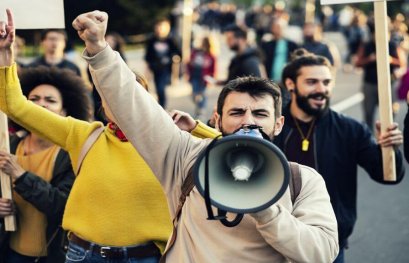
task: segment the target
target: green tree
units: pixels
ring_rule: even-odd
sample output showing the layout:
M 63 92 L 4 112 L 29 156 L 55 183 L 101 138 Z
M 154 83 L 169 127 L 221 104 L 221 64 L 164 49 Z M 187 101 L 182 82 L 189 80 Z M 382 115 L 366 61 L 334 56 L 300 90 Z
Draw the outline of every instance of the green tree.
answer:
M 70 36 L 76 33 L 72 28 L 71 23 L 75 17 L 82 13 L 94 10 L 99 10 L 107 12 L 109 16 L 108 30 L 113 30 L 125 35 L 146 33 L 151 32 L 156 19 L 169 16 L 170 12 L 176 1 L 177 0 L 163 0 L 159 1 L 153 0 L 119 0 L 115 1 L 105 0 L 79 1 L 73 0 L 64 0 L 65 12 L 66 28 Z

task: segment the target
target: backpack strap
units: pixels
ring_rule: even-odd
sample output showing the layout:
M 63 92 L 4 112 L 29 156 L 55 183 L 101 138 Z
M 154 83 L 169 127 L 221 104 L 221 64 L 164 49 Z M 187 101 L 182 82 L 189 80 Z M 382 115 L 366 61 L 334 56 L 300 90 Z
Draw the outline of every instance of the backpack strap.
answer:
M 293 205 L 300 192 L 302 187 L 301 173 L 299 164 L 294 162 L 289 162 L 290 170 L 290 174 L 291 174 L 289 182 L 289 186 L 290 190 L 292 204 L 293 202 Z
M 166 255 L 168 251 L 172 248 L 175 242 L 177 233 L 177 226 L 182 210 L 184 204 L 186 200 L 186 197 L 189 196 L 189 195 L 192 190 L 194 186 L 193 170 L 193 166 L 188 172 L 187 176 L 184 181 L 181 188 L 182 192 L 179 198 L 179 203 L 177 208 L 175 214 L 174 218 L 172 222 L 173 228 L 171 237 L 165 250 L 159 262 L 160 263 L 166 263 Z
M 86 155 L 92 146 L 102 133 L 103 132 L 105 128 L 104 126 L 100 126 L 91 133 L 83 145 L 83 146 L 79 155 L 79 156 L 76 169 L 75 172 L 76 175 L 78 175 L 80 171 L 82 163 Z

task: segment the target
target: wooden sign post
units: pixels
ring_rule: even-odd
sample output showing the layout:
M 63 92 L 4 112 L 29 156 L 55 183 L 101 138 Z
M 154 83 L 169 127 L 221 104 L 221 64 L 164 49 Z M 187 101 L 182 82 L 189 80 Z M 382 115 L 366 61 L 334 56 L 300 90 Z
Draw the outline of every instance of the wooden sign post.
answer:
M 189 62 L 191 54 L 191 45 L 193 17 L 193 1 L 191 0 L 184 0 L 183 11 L 183 15 L 182 36 L 182 61 L 185 65 Z
M 388 34 L 389 34 L 388 26 L 387 7 L 386 1 L 381 1 L 377 2 L 374 2 L 375 26 L 376 44 L 376 48 L 378 87 L 379 108 L 381 127 L 381 133 L 385 132 L 388 126 L 393 123 L 391 88 L 391 80 L 390 75 Z M 382 147 L 383 164 L 384 172 L 384 179 L 388 181 L 396 181 L 395 153 L 393 147 Z
M 321 0 L 321 4 L 340 4 L 362 2 L 374 2 L 375 27 L 376 45 L 377 72 L 378 82 L 378 89 L 379 107 L 381 127 L 381 131 L 382 133 L 386 132 L 386 128 L 393 123 L 392 108 L 391 85 L 390 72 L 388 36 L 389 32 L 387 22 L 388 24 L 387 9 L 387 0 L 382 0 L 378 1 L 370 0 Z M 389 147 L 382 147 L 383 170 L 384 174 L 384 180 L 389 181 L 396 181 L 396 175 L 395 154 L 393 146 Z
M 7 117 L 4 113 L 0 112 L 0 149 L 4 151 L 8 152 L 10 151 Z M 0 176 L 1 188 L 2 198 L 12 199 L 12 193 L 11 180 L 10 176 L 4 173 L 0 169 Z M 14 215 L 4 217 L 5 231 L 16 231 L 16 219 Z

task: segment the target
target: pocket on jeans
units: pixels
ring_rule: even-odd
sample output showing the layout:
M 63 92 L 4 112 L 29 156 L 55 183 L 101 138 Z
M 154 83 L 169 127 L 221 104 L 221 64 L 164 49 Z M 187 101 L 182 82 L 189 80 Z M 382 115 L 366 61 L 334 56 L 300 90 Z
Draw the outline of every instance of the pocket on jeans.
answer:
M 70 242 L 66 255 L 66 263 L 76 262 L 80 262 L 84 260 L 86 258 L 87 252 L 82 248 L 78 246 L 71 243 Z

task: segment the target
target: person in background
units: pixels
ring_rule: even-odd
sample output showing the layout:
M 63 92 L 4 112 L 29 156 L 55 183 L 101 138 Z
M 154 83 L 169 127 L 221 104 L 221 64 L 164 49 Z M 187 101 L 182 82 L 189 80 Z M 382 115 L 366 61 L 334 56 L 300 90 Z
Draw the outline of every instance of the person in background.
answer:
M 66 68 L 71 70 L 81 77 L 81 72 L 77 65 L 76 65 L 65 58 L 64 50 L 65 50 L 67 39 L 67 35 L 64 29 L 48 29 L 41 32 L 41 44 L 44 54 L 36 59 L 26 66 L 31 67 L 36 67 L 41 65 L 44 66 L 51 67 Z
M 180 48 L 170 36 L 170 25 L 169 21 L 165 19 L 161 19 L 156 22 L 154 30 L 154 36 L 147 41 L 146 46 L 145 60 L 147 63 L 150 70 L 153 74 L 159 104 L 165 108 L 166 106 L 166 97 L 165 88 L 170 83 L 171 77 L 173 60 L 175 56 L 181 57 Z
M 232 80 L 238 77 L 250 76 L 261 77 L 262 73 L 261 69 L 262 65 L 259 54 L 255 48 L 249 46 L 247 42 L 247 30 L 234 24 L 228 26 L 223 30 L 226 40 L 227 45 L 230 49 L 236 53 L 232 59 L 229 65 L 228 70 L 228 75 L 227 79 L 222 81 L 218 81 L 216 84 L 223 85 Z
M 376 50 L 375 27 L 373 24 L 369 24 L 370 36 L 370 41 L 361 45 L 358 51 L 356 63 L 356 67 L 362 67 L 363 71 L 362 93 L 364 94 L 364 99 L 362 105 L 364 113 L 364 120 L 371 131 L 374 130 L 375 124 L 375 111 L 378 104 L 378 78 L 376 56 Z M 395 87 L 396 78 L 394 75 L 395 70 L 399 69 L 402 61 L 400 57 L 399 47 L 392 41 L 388 41 L 389 57 L 389 61 L 391 77 L 391 87 Z M 396 96 L 391 97 L 395 98 Z
M 303 37 L 304 41 L 301 47 L 305 49 L 311 53 L 325 57 L 329 60 L 332 65 L 334 65 L 334 60 L 333 56 L 330 51 L 330 49 L 328 45 L 322 42 L 322 30 L 321 26 L 315 23 L 309 22 L 308 22 L 304 24 L 303 29 Z
M 284 30 L 287 22 L 282 19 L 276 18 L 272 20 L 271 27 L 271 32 L 273 36 L 273 39 L 269 41 L 261 43 L 261 49 L 264 55 L 264 66 L 266 70 L 267 76 L 272 80 L 280 84 L 281 91 L 283 99 L 283 106 L 287 105 L 289 99 L 289 95 L 285 87 L 283 87 L 281 79 L 282 70 L 290 58 L 290 54 L 298 47 L 296 43 L 283 37 Z
M 358 165 L 362 167 L 374 181 L 383 184 L 396 184 L 401 181 L 405 173 L 401 154 L 397 147 L 402 144 L 402 134 L 396 123 L 391 124 L 383 134 L 380 130 L 380 124 L 376 127 L 379 135 L 375 139 L 367 126 L 353 119 L 332 110 L 329 105 L 334 85 L 333 67 L 325 57 L 312 54 L 303 49 L 295 50 L 292 61 L 284 69 L 282 78 L 291 95 L 291 103 L 282 111 L 286 121 L 281 134 L 276 137 L 274 142 L 285 154 L 288 160 L 300 163 L 316 169 L 324 178 L 337 219 L 338 225 L 340 252 L 335 262 L 344 263 L 344 249 L 348 248 L 348 238 L 352 233 L 357 217 L 357 173 Z M 396 155 L 396 170 L 397 182 L 385 181 L 383 177 L 382 154 L 381 147 L 394 147 Z
M 216 61 L 214 56 L 211 54 L 211 50 L 210 41 L 208 37 L 204 37 L 202 41 L 201 47 L 192 51 L 191 57 L 189 62 L 188 67 L 189 80 L 192 86 L 192 97 L 195 104 L 195 118 L 200 118 L 204 113 L 206 106 L 207 99 L 205 91 L 208 81 L 205 79 L 210 77 L 213 78 L 215 71 L 215 65 Z
M 103 126 L 101 122 L 86 122 L 75 118 L 60 116 L 29 102 L 22 94 L 12 53 L 12 46 L 15 32 L 11 11 L 7 10 L 9 22 L 5 37 L 0 39 L 0 109 L 11 118 L 28 130 L 36 133 L 43 138 L 47 139 L 67 151 L 72 161 L 72 166 L 76 168 L 77 177 L 67 201 L 64 213 L 62 225 L 65 230 L 69 231 L 69 243 L 66 259 L 67 263 L 82 261 L 86 263 L 97 262 L 127 261 L 136 262 L 157 262 L 161 254 L 158 246 L 163 247 L 171 231 L 171 223 L 165 197 L 159 183 L 144 160 L 128 141 L 126 137 L 116 124 L 110 111 L 104 111 L 108 122 L 108 126 Z M 81 169 L 78 169 L 79 160 L 85 146 L 89 141 L 89 136 L 98 130 L 96 139 L 90 146 L 81 164 Z M 137 82 L 133 72 L 133 82 Z M 104 99 L 102 105 L 105 109 Z
M 67 242 L 66 233 L 61 227 L 63 214 L 67 199 L 75 178 L 68 153 L 52 142 L 35 133 L 20 130 L 10 138 L 10 154 L 0 150 L 0 170 L 10 176 L 13 183 L 13 201 L 0 197 L 0 218 L 13 214 L 17 216 L 17 231 L 9 233 L 8 237 L 4 242 L 0 262 L 5 263 L 20 263 L 41 262 L 60 263 L 64 262 Z M 39 66 L 40 67 L 22 69 L 19 76 L 23 94 L 30 101 L 56 115 L 65 116 L 87 121 L 91 118 L 91 104 L 86 86 L 82 79 L 69 70 Z
M 271 27 L 271 31 L 273 39 L 269 41 L 261 43 L 261 49 L 264 55 L 264 66 L 266 70 L 267 76 L 272 80 L 278 83 L 281 83 L 281 74 L 283 68 L 290 58 L 291 53 L 298 47 L 296 43 L 290 40 L 284 38 L 283 34 L 286 26 L 286 22 L 278 18 L 272 19 Z

